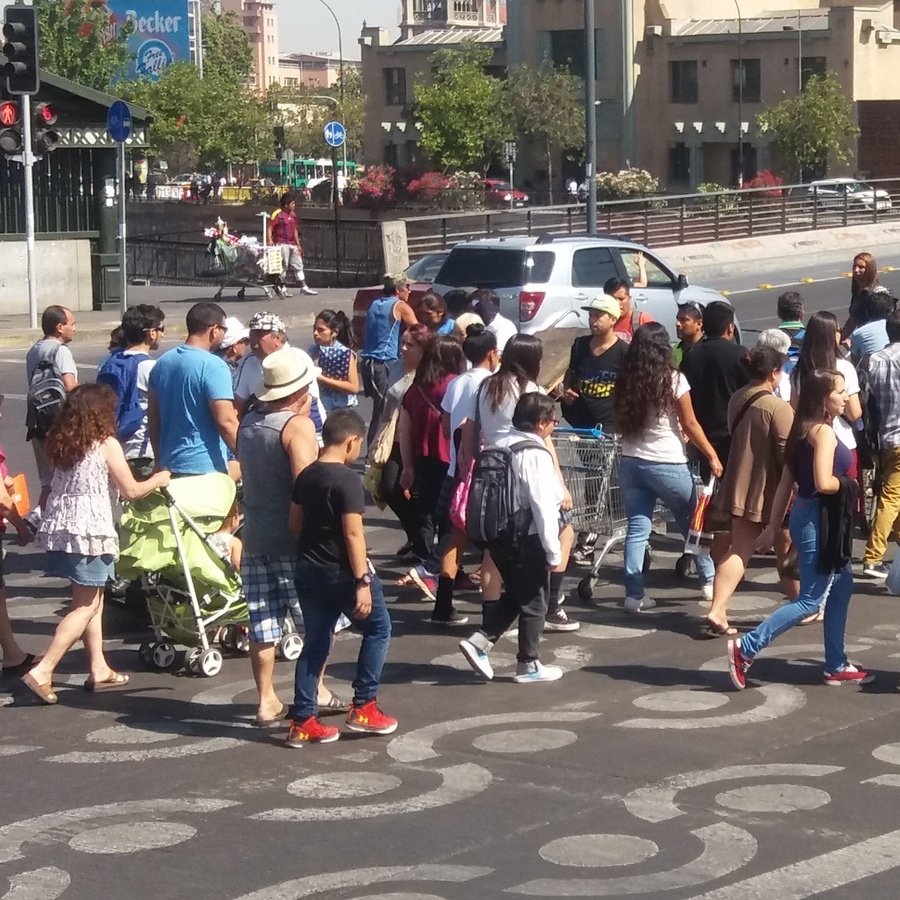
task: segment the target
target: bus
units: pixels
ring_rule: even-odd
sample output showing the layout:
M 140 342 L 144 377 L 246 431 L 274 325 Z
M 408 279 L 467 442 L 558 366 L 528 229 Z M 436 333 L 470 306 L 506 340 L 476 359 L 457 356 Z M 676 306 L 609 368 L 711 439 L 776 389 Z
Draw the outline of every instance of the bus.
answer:
M 332 181 L 332 160 L 323 158 L 316 159 L 310 158 L 304 159 L 297 158 L 290 160 L 286 159 L 269 161 L 259 164 L 260 176 L 272 179 L 276 184 L 296 190 L 311 190 L 319 184 Z M 345 173 L 349 178 L 355 174 L 357 166 L 355 162 L 347 160 Z M 344 171 L 344 162 L 338 159 L 338 171 Z

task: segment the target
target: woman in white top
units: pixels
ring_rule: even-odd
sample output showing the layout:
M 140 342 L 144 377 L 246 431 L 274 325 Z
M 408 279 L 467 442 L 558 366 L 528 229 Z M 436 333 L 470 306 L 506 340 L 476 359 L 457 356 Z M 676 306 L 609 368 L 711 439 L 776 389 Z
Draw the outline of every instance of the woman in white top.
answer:
M 657 323 L 648 323 L 637 329 L 616 381 L 614 399 L 616 431 L 621 437 L 621 457 L 619 465 L 619 484 L 627 522 L 625 546 L 625 609 L 632 613 L 655 607 L 655 602 L 645 595 L 642 569 L 655 505 L 659 500 L 671 511 L 682 534 L 687 536 L 696 501 L 696 492 L 685 451 L 683 433 L 708 460 L 712 474 L 721 478 L 723 466 L 695 417 L 687 379 L 673 367 L 668 334 L 664 326 Z M 696 561 L 704 596 L 711 598 L 714 567 L 709 555 L 697 555 Z

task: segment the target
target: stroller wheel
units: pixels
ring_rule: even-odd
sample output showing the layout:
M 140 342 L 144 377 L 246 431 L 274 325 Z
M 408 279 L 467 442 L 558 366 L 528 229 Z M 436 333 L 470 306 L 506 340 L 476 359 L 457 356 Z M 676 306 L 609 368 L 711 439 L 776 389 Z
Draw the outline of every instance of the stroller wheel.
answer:
M 292 632 L 284 635 L 279 643 L 278 650 L 282 658 L 288 661 L 295 661 L 300 655 L 303 648 L 303 641 L 300 635 Z
M 578 582 L 577 589 L 577 594 L 581 600 L 587 602 L 591 601 L 593 597 L 594 579 L 589 576 Z
M 200 657 L 199 664 L 200 672 L 207 677 L 212 677 L 218 674 L 222 667 L 223 660 L 221 652 L 214 647 L 202 653 Z
M 152 664 L 161 671 L 169 669 L 174 666 L 176 659 L 176 652 L 174 646 L 167 642 L 161 642 L 151 646 L 151 654 Z
M 139 658 L 145 666 L 149 667 L 153 664 L 152 655 L 153 645 L 146 642 L 140 645 L 139 652 Z
M 250 646 L 249 630 L 243 626 L 234 626 L 234 651 L 241 654 L 249 654 Z
M 693 554 L 685 553 L 675 562 L 675 573 L 678 579 L 684 580 L 695 570 Z
M 203 652 L 202 647 L 194 647 L 186 654 L 184 664 L 186 669 L 192 674 L 197 675 L 201 675 L 200 664 L 200 659 Z

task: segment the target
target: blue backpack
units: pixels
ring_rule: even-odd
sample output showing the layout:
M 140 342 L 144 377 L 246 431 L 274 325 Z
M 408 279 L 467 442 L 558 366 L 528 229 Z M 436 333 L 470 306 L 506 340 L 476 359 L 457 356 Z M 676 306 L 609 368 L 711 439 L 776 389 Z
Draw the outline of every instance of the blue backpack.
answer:
M 116 415 L 118 439 L 126 441 L 134 436 L 144 422 L 145 412 L 141 407 L 137 382 L 138 367 L 140 363 L 151 358 L 147 353 L 127 354 L 123 349 L 112 353 L 99 369 L 96 383 L 108 385 L 114 392 L 118 400 Z

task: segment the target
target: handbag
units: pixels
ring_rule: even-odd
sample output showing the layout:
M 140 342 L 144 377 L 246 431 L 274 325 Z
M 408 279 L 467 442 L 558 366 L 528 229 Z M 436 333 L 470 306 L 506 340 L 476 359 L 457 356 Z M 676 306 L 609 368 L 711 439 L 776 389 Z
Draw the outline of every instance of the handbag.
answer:
M 386 507 L 386 503 L 382 499 L 380 489 L 385 464 L 372 462 L 366 471 L 363 478 L 363 487 L 372 497 L 374 503 L 382 510 Z

